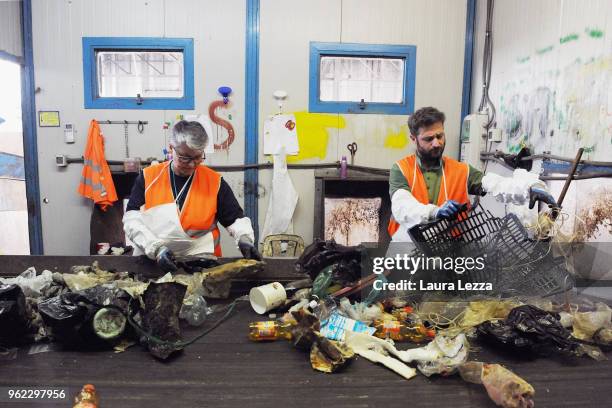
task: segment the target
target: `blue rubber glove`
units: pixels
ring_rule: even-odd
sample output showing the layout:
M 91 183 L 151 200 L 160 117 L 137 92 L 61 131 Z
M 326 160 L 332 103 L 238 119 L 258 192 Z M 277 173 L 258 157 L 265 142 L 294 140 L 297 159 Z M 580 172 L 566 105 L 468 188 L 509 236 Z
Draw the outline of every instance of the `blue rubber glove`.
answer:
M 529 194 L 529 209 L 531 209 L 535 206 L 535 202 L 538 201 L 548 204 L 549 207 L 553 208 L 558 207 L 557 203 L 553 196 L 547 191 L 541 188 L 535 187 L 531 187 Z
M 156 257 L 157 265 L 165 272 L 173 272 L 179 270 L 175 262 L 175 258 L 173 253 L 167 246 L 161 246 L 158 250 Z
M 453 200 L 448 200 L 440 207 L 436 210 L 435 215 L 435 219 L 450 219 L 455 218 L 460 211 L 462 206 L 457 202 Z

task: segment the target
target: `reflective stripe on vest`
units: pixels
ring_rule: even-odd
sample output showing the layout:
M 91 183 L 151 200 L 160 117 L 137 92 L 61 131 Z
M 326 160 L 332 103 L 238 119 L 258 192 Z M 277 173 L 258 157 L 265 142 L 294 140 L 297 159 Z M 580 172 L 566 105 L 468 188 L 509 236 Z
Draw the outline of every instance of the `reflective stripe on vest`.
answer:
M 114 185 L 111 172 L 104 155 L 104 140 L 98 123 L 94 120 L 92 120 L 89 127 L 86 147 L 84 153 L 84 163 L 77 192 L 81 195 L 94 201 L 104 211 L 118 199 Z
M 221 175 L 203 165 L 196 166 L 196 168 L 179 217 L 181 224 L 185 233 L 193 238 L 200 238 L 208 233 L 212 233 L 215 247 L 214 254 L 221 257 L 220 232 L 216 224 L 217 202 L 217 197 L 220 186 Z M 175 201 L 172 190 L 170 179 L 169 163 L 165 162 L 145 168 L 143 172 L 145 180 L 145 210 L 158 205 L 171 203 Z
M 444 155 L 443 160 L 444 164 L 441 183 L 436 205 L 440 206 L 448 200 L 454 200 L 461 204 L 470 204 L 468 194 L 468 188 L 469 166 Z M 429 204 L 429 195 L 423 175 L 417 163 L 417 159 L 415 153 L 398 161 L 397 163 L 411 190 L 411 193 L 417 201 L 423 204 Z M 388 232 L 390 236 L 393 236 L 399 228 L 400 224 L 394 220 L 392 215 L 388 225 Z

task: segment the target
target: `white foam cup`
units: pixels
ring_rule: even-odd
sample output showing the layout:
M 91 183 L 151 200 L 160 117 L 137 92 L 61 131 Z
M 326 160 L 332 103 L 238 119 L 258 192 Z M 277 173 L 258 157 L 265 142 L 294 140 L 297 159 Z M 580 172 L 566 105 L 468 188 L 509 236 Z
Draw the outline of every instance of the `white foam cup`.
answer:
M 282 284 L 278 282 L 274 282 L 261 286 L 252 288 L 249 293 L 249 297 L 250 303 L 255 312 L 259 314 L 263 314 L 270 310 L 280 306 L 286 301 L 287 297 L 286 292 Z

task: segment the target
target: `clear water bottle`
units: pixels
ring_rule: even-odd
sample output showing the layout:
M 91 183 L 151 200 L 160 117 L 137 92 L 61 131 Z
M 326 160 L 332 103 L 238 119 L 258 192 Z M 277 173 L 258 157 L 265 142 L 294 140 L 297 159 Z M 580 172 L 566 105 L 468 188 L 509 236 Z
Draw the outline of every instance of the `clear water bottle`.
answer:
M 195 295 L 192 300 L 191 304 L 183 304 L 179 313 L 179 317 L 186 320 L 189 325 L 194 326 L 199 326 L 203 324 L 206 319 L 208 312 L 208 308 L 207 303 L 203 296 L 199 295 Z
M 326 324 L 330 316 L 333 312 L 337 310 L 338 306 L 334 298 L 330 296 L 325 297 L 319 300 L 317 296 L 313 296 L 308 306 L 312 312 L 319 320 L 322 326 Z

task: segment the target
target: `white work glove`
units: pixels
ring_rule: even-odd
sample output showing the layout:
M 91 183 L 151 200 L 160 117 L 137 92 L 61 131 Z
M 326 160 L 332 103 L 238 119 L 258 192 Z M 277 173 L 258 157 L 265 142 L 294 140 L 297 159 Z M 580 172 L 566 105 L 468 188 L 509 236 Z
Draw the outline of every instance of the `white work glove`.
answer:
M 410 379 L 416 375 L 416 370 L 395 358 L 388 355 L 391 354 L 399 357 L 400 353 L 393 345 L 386 341 L 364 333 L 353 332 L 348 330 L 345 333 L 345 343 L 357 354 L 375 363 L 379 363 L 384 365 L 388 368 L 405 378 Z
M 142 219 L 142 213 L 137 210 L 126 211 L 123 217 L 123 221 L 124 231 L 127 237 L 145 253 L 147 257 L 153 260 L 157 260 L 157 256 L 160 249 L 164 244 L 164 242 L 156 237 L 144 223 Z
M 411 227 L 415 225 L 433 220 L 438 209 L 438 207 L 432 204 L 422 204 L 409 192 L 403 189 L 399 189 L 395 191 L 391 200 L 392 213 L 395 221 L 402 225 L 406 224 Z
M 482 187 L 483 191 L 490 195 L 494 196 L 497 200 L 507 204 L 523 205 L 529 202 L 530 195 L 530 191 L 532 187 L 548 191 L 546 184 L 534 173 L 528 172 L 524 169 L 516 169 L 511 177 L 503 177 L 493 173 L 487 173 L 482 179 Z
M 247 217 L 242 217 L 244 218 L 239 218 L 231 225 L 226 228 L 229 233 L 235 240 L 237 245 L 242 236 L 245 235 L 253 242 L 255 241 L 254 236 L 254 232 L 252 227 L 251 220 Z

